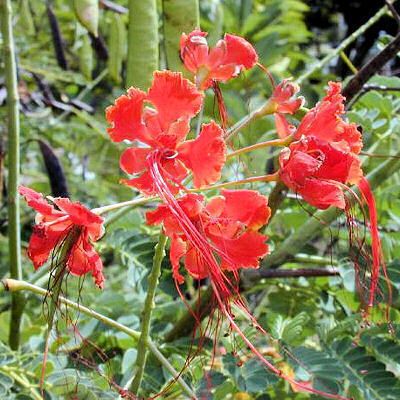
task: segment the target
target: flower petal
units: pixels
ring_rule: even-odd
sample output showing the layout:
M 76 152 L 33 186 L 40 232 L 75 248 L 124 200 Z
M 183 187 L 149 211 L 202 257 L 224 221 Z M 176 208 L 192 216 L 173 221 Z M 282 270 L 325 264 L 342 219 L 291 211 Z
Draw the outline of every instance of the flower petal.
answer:
M 258 56 L 254 48 L 248 41 L 241 37 L 229 34 L 226 34 L 224 38 L 226 45 L 226 53 L 224 61 L 224 64 L 233 64 L 237 65 L 241 69 L 249 69 L 253 67 L 258 61 Z
M 223 261 L 222 260 L 221 268 L 234 271 L 240 268 L 258 268 L 260 259 L 268 253 L 268 246 L 266 243 L 267 237 L 255 231 L 245 231 L 243 234 L 236 238 L 230 239 L 219 236 L 212 236 L 211 240 L 218 248 L 224 256 L 221 257 Z
M 168 71 L 155 71 L 154 78 L 151 88 L 149 90 L 147 98 L 156 108 L 158 112 L 160 121 L 164 129 L 168 128 L 171 123 L 183 118 L 191 118 L 199 112 L 203 101 L 203 94 L 197 90 L 196 86 L 183 77 L 181 73 Z
M 144 132 L 145 128 L 142 122 L 143 104 L 146 97 L 146 93 L 136 88 L 129 88 L 126 95 L 123 95 L 116 99 L 114 105 L 110 106 L 106 109 L 106 118 L 111 126 L 107 130 L 111 138 L 114 142 L 119 142 L 125 140 L 144 140 Z
M 146 148 L 142 148 L 132 147 L 125 150 L 122 154 L 120 158 L 120 168 L 125 172 L 129 174 L 133 174 L 143 172 L 147 168 L 146 159 L 151 150 L 152 149 Z
M 230 219 L 235 221 L 239 221 L 246 225 L 248 229 L 257 230 L 267 224 L 271 214 L 271 210 L 268 206 L 268 199 L 257 192 L 252 190 L 222 190 L 222 195 L 225 199 L 224 209 L 220 217 Z
M 35 225 L 29 242 L 28 251 L 28 255 L 33 263 L 35 269 L 36 269 L 43 265 L 48 259 L 51 253 L 58 243 L 60 243 L 62 239 L 68 233 L 64 230 L 55 230 L 39 225 Z
M 190 274 L 196 279 L 203 279 L 209 276 L 209 270 L 206 263 L 200 253 L 194 248 L 190 246 L 190 249 L 186 252 L 185 259 L 185 267 Z
M 223 130 L 214 122 L 203 125 L 199 137 L 193 140 L 184 142 L 178 149 L 179 157 L 185 164 L 193 172 L 194 184 L 196 188 L 216 182 L 221 176 L 221 171 L 226 159 L 226 146 L 223 137 Z
M 187 248 L 186 242 L 181 239 L 177 237 L 174 237 L 171 242 L 170 253 L 170 259 L 172 267 L 173 276 L 176 281 L 180 284 L 184 284 L 184 277 L 180 274 L 179 270 L 180 264 L 180 259 L 185 255 Z
M 186 68 L 191 72 L 196 73 L 199 68 L 207 63 L 208 55 L 209 50 L 206 38 L 208 34 L 197 29 L 188 34 L 183 33 L 180 40 L 180 54 Z
M 18 190 L 20 195 L 24 197 L 28 205 L 36 211 L 46 217 L 51 217 L 52 220 L 65 215 L 64 213 L 59 211 L 55 209 L 53 205 L 49 204 L 42 194 L 35 191 L 27 187 L 19 186 Z
M 361 134 L 358 130 L 356 125 L 343 121 L 341 117 L 345 113 L 344 102 L 345 98 L 341 93 L 341 84 L 336 82 L 329 82 L 329 88 L 325 97 L 312 109 L 304 116 L 296 132 L 296 138 L 300 139 L 303 136 L 315 136 L 320 139 L 330 142 L 337 142 L 346 141 L 351 151 L 357 154 L 361 151 L 362 145 Z
M 55 198 L 54 202 L 61 210 L 68 214 L 73 224 L 86 227 L 100 232 L 102 230 L 100 228 L 104 221 L 104 219 L 91 211 L 79 202 L 72 202 L 67 198 Z M 98 239 L 92 239 L 97 240 Z

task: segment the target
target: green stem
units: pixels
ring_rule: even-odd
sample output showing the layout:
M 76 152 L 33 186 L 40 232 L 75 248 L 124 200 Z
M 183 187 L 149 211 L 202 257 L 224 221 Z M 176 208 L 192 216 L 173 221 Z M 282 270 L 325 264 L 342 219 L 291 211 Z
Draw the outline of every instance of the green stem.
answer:
M 279 180 L 279 172 L 267 175 L 251 177 L 236 181 L 231 181 L 218 184 L 210 186 L 203 187 L 199 189 L 189 189 L 188 192 L 200 192 L 212 190 L 219 189 L 251 183 L 262 182 L 275 182 Z
M 108 326 L 125 333 L 136 340 L 139 340 L 141 333 L 130 328 L 114 320 L 92 310 L 82 305 L 69 300 L 62 296 L 58 299 L 60 303 L 67 305 L 70 308 L 99 321 Z M 44 289 L 21 280 L 5 279 L 0 286 L 0 293 L 4 291 L 9 291 L 12 293 L 23 291 L 28 291 L 45 298 L 52 294 L 50 292 Z M 149 338 L 147 344 L 149 349 L 158 360 L 175 378 L 185 392 L 190 396 L 194 398 L 196 397 L 193 391 L 186 383 L 175 369 L 158 349 L 154 342 L 153 343 Z
M 10 265 L 10 277 L 17 279 L 22 279 L 21 260 L 20 221 L 19 200 L 18 191 L 20 168 L 20 152 L 19 148 L 20 132 L 19 109 L 19 98 L 17 84 L 16 66 L 12 25 L 12 9 L 10 0 L 0 0 L 1 30 L 4 44 L 5 78 L 7 90 L 8 134 L 8 224 L 9 255 Z M 11 349 L 18 349 L 20 341 L 20 326 L 23 309 L 23 297 L 20 293 L 12 295 L 11 310 L 11 318 L 9 336 L 9 341 Z
M 153 260 L 153 266 L 148 279 L 148 288 L 143 311 L 142 316 L 141 329 L 141 333 L 138 344 L 138 349 L 136 361 L 136 373 L 131 385 L 131 390 L 135 395 L 139 391 L 145 368 L 147 356 L 147 347 L 148 343 L 152 311 L 154 307 L 154 298 L 160 275 L 162 261 L 165 255 L 165 248 L 167 241 L 167 237 L 162 233 L 160 233 L 159 240 L 155 248 L 155 252 Z
M 339 46 L 328 53 L 325 57 L 315 64 L 307 71 L 299 77 L 296 81 L 296 83 L 300 84 L 314 73 L 319 70 L 337 56 L 344 50 L 353 42 L 359 38 L 362 34 L 374 24 L 383 16 L 389 11 L 388 7 L 384 6 L 373 16 L 364 24 L 361 26 L 343 41 Z
M 157 10 L 157 0 L 129 0 L 129 20 L 128 43 L 127 71 L 126 76 L 126 87 L 134 86 L 146 90 L 151 84 L 153 72 L 158 69 L 159 59 L 158 17 Z
M 236 150 L 227 155 L 227 159 L 229 159 L 246 153 L 264 148 L 271 147 L 284 147 L 289 145 L 293 140 L 293 136 L 289 136 L 283 139 L 276 139 L 268 141 L 257 143 L 250 146 L 244 147 Z
M 92 209 L 91 211 L 99 215 L 100 215 L 104 213 L 127 207 L 133 207 L 143 205 L 152 201 L 157 200 L 157 197 L 148 197 L 146 198 L 140 197 L 135 199 L 119 203 L 109 205 Z

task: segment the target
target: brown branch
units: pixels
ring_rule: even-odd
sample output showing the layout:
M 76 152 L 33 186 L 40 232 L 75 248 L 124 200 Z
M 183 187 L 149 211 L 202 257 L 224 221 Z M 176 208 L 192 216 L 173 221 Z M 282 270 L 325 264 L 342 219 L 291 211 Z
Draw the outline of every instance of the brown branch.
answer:
M 386 63 L 390 61 L 400 50 L 400 34 L 398 34 L 383 50 L 374 57 L 358 71 L 348 83 L 343 90 L 343 94 L 346 98 L 348 102 L 352 100 L 363 88 L 364 84 L 376 73 L 380 71 Z
M 293 278 L 303 277 L 307 278 L 320 277 L 339 276 L 339 271 L 335 268 L 304 268 L 300 269 L 286 269 L 264 270 L 259 270 L 259 279 Z M 196 322 L 194 317 L 191 312 L 186 312 L 184 315 L 167 334 L 165 338 L 165 342 L 170 342 L 188 334 L 192 333 Z M 198 318 L 202 320 L 209 315 L 213 307 L 212 294 L 211 288 L 209 288 L 202 294 L 200 302 L 201 303 L 192 305 L 194 312 L 199 313 Z

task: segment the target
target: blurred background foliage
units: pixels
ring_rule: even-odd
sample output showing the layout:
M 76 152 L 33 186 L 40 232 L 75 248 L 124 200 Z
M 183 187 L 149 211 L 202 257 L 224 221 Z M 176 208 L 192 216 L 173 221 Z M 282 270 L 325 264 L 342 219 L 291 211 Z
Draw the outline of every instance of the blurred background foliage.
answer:
M 130 199 L 138 195 L 120 184 L 119 155 L 123 146 L 111 142 L 107 135 L 104 109 L 125 90 L 127 80 L 129 32 L 128 1 L 98 1 L 98 21 L 93 13 L 89 21 L 83 21 L 78 8 L 93 1 L 69 1 L 15 0 L 13 5 L 19 92 L 21 97 L 22 159 L 22 183 L 46 194 L 67 195 L 93 208 Z M 244 292 L 252 310 L 273 338 L 269 341 L 255 337 L 256 344 L 283 369 L 305 381 L 312 380 L 319 389 L 350 394 L 355 400 L 400 399 L 400 336 L 397 326 L 400 322 L 398 291 L 400 287 L 400 178 L 395 172 L 375 192 L 378 205 L 380 230 L 390 278 L 393 285 L 393 299 L 390 313 L 395 334 L 391 334 L 384 317 L 385 306 L 378 307 L 372 317 L 379 324 L 370 326 L 360 323 L 360 304 L 355 288 L 344 217 L 339 214 L 329 230 L 322 224 L 318 238 L 304 244 L 301 254 L 284 264 L 285 269 L 323 267 L 337 269 L 339 275 L 334 277 L 265 279 L 250 283 Z M 384 6 L 384 1 L 341 0 L 206 0 L 196 1 L 159 0 L 156 5 L 156 32 L 159 68 L 182 68 L 178 57 L 179 31 L 194 28 L 199 15 L 201 28 L 209 32 L 209 42 L 214 43 L 226 32 L 242 35 L 256 46 L 262 62 L 278 81 L 291 77 L 297 79 Z M 61 313 L 52 342 L 45 388 L 48 399 L 114 399 L 118 396 L 107 383 L 111 379 L 123 387 L 132 375 L 136 354 L 136 342 L 126 335 L 106 327 L 99 322 L 69 310 L 72 321 L 76 320 L 80 335 L 76 335 Z M 105 263 L 106 287 L 101 293 L 89 282 L 69 277 L 65 295 L 138 330 L 157 233 L 144 224 L 145 207 L 109 217 L 106 234 L 97 247 Z M 298 391 L 270 374 L 242 349 L 236 357 L 231 352 L 244 346 L 223 327 L 211 375 L 204 378 L 213 350 L 211 340 L 204 343 L 201 356 L 194 359 L 183 375 L 201 399 L 308 399 L 317 397 Z M 363 156 L 363 169 L 370 171 L 399 151 L 400 68 L 397 56 L 368 82 L 373 89 L 366 90 L 352 102 L 347 117 L 363 127 L 365 151 L 382 157 Z M 22 329 L 23 345 L 18 353 L 7 348 L 10 299 L 4 295 L 0 300 L 0 398 L 36 399 L 46 327 L 41 300 L 32 295 L 27 297 Z M 169 266 L 165 260 L 153 315 L 151 336 L 178 371 L 182 368 L 192 343 L 190 334 L 166 343 L 165 336 L 187 311 L 174 287 Z M 221 86 L 231 126 L 266 99 L 272 90 L 264 71 L 256 68 Z M 350 45 L 345 51 L 355 68 L 359 68 L 397 33 L 396 22 L 388 13 Z M 267 229 L 272 250 L 311 218 L 314 211 L 290 193 Z M 302 83 L 301 90 L 310 108 L 322 96 L 329 80 L 346 81 L 353 73 L 341 56 L 334 58 Z M 261 150 L 226 166 L 224 179 L 235 179 L 274 171 L 277 153 Z M 235 148 L 275 137 L 274 121 L 267 117 L 242 130 L 232 143 Z M 171 376 L 150 355 L 140 395 L 146 398 L 160 391 L 170 382 Z M 8 276 L 6 193 L 7 164 L 1 169 L 0 250 L 0 275 Z M 43 271 L 35 272 L 25 256 L 23 262 L 24 279 L 46 287 L 47 277 Z M 22 218 L 23 245 L 26 249 L 34 215 L 24 204 Z M 219 119 L 216 103 L 212 92 L 207 94 L 204 120 Z M 3 65 L 0 63 L 0 121 L 6 121 Z M 183 289 L 189 301 L 206 287 L 189 282 Z M 174 382 L 162 399 L 185 398 L 179 386 Z M 6 148 L 7 132 L 3 122 L 0 126 L 3 154 Z M 273 187 L 268 184 L 255 186 L 267 195 Z M 135 58 L 140 59 L 141 46 L 136 44 Z M 278 352 L 287 349 L 296 361 Z M 365 231 L 360 221 L 360 235 Z

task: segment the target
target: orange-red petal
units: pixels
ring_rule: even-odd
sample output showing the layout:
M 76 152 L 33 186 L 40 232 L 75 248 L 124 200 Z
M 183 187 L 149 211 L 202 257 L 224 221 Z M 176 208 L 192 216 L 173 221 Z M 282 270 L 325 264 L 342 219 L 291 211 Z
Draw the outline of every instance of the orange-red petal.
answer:
M 143 104 L 146 97 L 146 93 L 136 88 L 129 88 L 126 95 L 123 95 L 116 99 L 114 105 L 109 106 L 106 110 L 106 118 L 111 126 L 107 130 L 112 140 L 118 142 L 125 140 L 143 140 L 143 135 L 145 128 L 142 122 Z
M 121 154 L 120 161 L 120 168 L 125 172 L 129 174 L 133 174 L 143 172 L 147 168 L 146 159 L 151 150 L 152 149 L 146 148 L 142 148 L 132 147 L 127 149 Z
M 152 85 L 149 90 L 147 98 L 156 108 L 158 112 L 160 121 L 164 129 L 168 128 L 171 123 L 181 118 L 191 118 L 199 112 L 203 101 L 203 94 L 197 90 L 196 86 L 187 79 L 183 78 L 182 74 L 178 72 L 164 71 L 155 71 Z
M 193 140 L 184 142 L 178 149 L 179 153 L 179 157 L 193 173 L 194 183 L 195 188 L 211 184 L 217 181 L 221 176 L 221 171 L 226 160 L 226 146 L 223 137 L 223 130 L 214 122 L 203 125 L 199 137 Z

